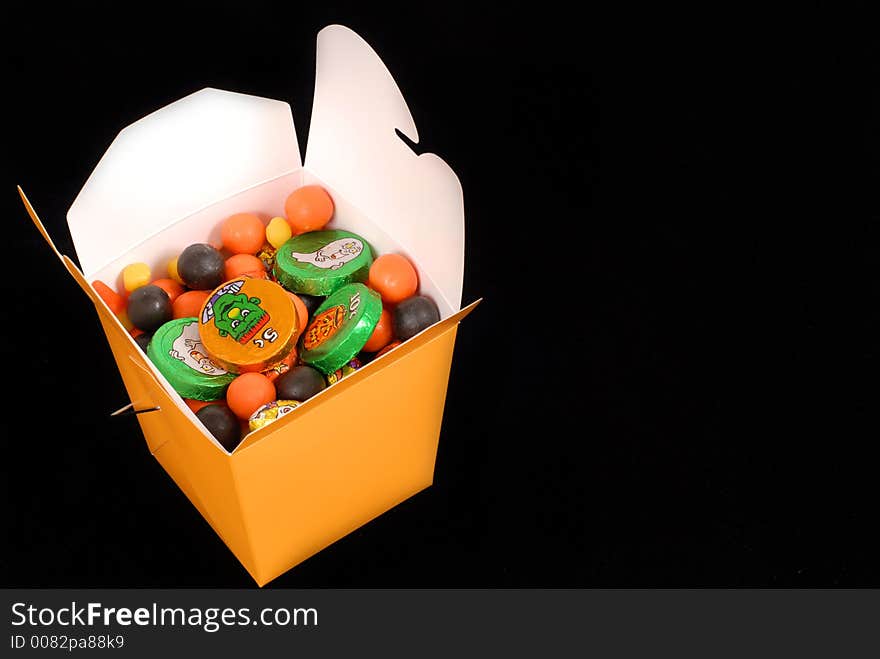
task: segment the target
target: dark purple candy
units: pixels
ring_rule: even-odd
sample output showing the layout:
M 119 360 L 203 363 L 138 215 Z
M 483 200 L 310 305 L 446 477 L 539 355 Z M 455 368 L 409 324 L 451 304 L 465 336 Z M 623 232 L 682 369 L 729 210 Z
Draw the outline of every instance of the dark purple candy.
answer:
M 203 407 L 196 412 L 197 417 L 207 429 L 220 443 L 227 451 L 232 452 L 241 440 L 241 427 L 237 416 L 224 404 L 211 404 Z
M 277 399 L 282 400 L 293 400 L 302 402 L 326 388 L 327 384 L 322 374 L 312 367 L 305 365 L 300 365 L 281 375 L 275 382 Z
M 413 296 L 399 303 L 393 312 L 393 324 L 395 334 L 400 340 L 404 341 L 414 336 L 424 329 L 432 325 L 440 320 L 440 315 L 436 304 L 430 298 L 423 296 Z
M 127 305 L 127 315 L 133 325 L 144 332 L 149 333 L 153 332 L 165 323 L 172 319 L 173 313 L 171 301 L 167 293 L 161 288 L 152 284 L 138 288 L 130 294 Z
M 225 264 L 222 254 L 209 244 L 194 244 L 187 247 L 180 255 L 177 262 L 177 270 L 180 277 L 189 288 L 197 290 L 211 290 L 219 286 L 224 280 Z

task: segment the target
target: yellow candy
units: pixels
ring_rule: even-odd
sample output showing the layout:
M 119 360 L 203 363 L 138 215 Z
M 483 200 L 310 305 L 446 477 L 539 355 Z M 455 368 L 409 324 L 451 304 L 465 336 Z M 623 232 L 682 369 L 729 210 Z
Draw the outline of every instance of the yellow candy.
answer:
M 292 232 L 288 223 L 283 217 L 273 217 L 270 221 L 266 228 L 266 237 L 268 242 L 276 249 L 280 247 L 291 238 Z
M 130 292 L 148 284 L 151 279 L 151 274 L 149 266 L 144 263 L 134 263 L 125 267 L 122 272 L 123 284 L 126 290 Z
M 169 276 L 180 284 L 185 285 L 185 282 L 181 278 L 178 272 L 177 266 L 178 258 L 177 256 L 169 262 L 167 268 Z

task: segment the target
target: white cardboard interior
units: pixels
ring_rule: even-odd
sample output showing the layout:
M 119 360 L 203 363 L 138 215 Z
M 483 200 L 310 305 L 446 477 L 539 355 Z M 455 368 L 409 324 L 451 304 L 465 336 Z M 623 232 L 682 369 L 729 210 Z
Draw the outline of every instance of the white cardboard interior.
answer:
M 436 284 L 450 306 L 460 309 L 464 263 L 464 212 L 461 186 L 453 170 L 435 154 L 416 155 L 395 133 L 396 128 L 414 142 L 418 142 L 418 133 L 406 103 L 393 78 L 378 56 L 365 41 L 348 28 L 332 24 L 318 33 L 315 93 L 306 154 L 306 168 L 345 196 L 384 229 L 409 254 L 413 255 Z
M 68 222 L 84 276 L 118 286 L 122 268 L 132 262 L 146 262 L 158 278 L 182 247 L 195 242 L 219 242 L 220 222 L 235 212 L 255 212 L 265 220 L 283 213 L 284 200 L 296 187 L 314 182 L 325 186 L 335 201 L 336 211 L 330 227 L 345 228 L 364 236 L 378 254 L 395 252 L 406 255 L 419 271 L 420 291 L 436 300 L 443 320 L 460 309 L 463 272 L 464 224 L 461 188 L 455 173 L 433 154 L 416 155 L 393 133 L 396 127 L 413 139 L 417 132 L 399 90 L 379 58 L 357 34 L 341 26 L 330 26 L 319 33 L 316 91 L 311 130 L 319 132 L 315 146 L 310 135 L 307 163 L 317 162 L 320 172 L 302 168 L 290 107 L 284 102 L 207 88 L 167 106 L 122 130 L 109 148 L 68 212 Z M 158 370 L 147 360 L 151 372 L 180 408 L 219 450 L 226 452 L 204 428 Z M 354 71 L 356 80 L 349 80 L 342 70 Z M 349 94 L 343 92 L 347 79 L 353 86 Z M 378 367 L 379 359 L 363 368 Z
M 85 184 L 68 212 L 68 224 L 83 273 L 89 280 L 110 261 L 129 252 L 149 237 L 202 208 L 266 181 L 300 169 L 301 161 L 290 106 L 280 101 L 213 89 L 204 89 L 156 111 L 122 130 L 110 146 Z

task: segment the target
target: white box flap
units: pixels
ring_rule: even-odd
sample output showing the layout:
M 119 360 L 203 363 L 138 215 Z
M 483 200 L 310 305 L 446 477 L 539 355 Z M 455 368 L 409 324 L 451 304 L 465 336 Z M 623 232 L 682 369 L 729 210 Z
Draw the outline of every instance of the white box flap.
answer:
M 460 309 L 464 262 L 464 213 L 461 187 L 456 175 L 446 163 L 434 154 L 416 155 L 395 132 L 396 128 L 414 142 L 418 142 L 418 133 L 406 103 L 390 73 L 370 46 L 354 32 L 342 26 L 332 24 L 318 34 L 315 92 L 306 157 L 306 168 L 343 194 L 416 258 L 454 309 Z
M 88 278 L 111 261 L 175 222 L 211 204 L 259 184 L 300 169 L 301 161 L 290 106 L 281 101 L 207 88 L 164 107 L 122 130 L 105 153 L 68 212 L 68 223 L 82 270 Z

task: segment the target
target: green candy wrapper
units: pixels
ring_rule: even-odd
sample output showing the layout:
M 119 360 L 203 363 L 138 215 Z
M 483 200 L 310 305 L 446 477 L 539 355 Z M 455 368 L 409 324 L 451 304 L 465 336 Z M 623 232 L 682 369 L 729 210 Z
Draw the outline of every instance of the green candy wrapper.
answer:
M 202 344 L 198 330 L 198 320 L 194 318 L 182 318 L 169 321 L 160 327 L 153 336 L 147 348 L 148 357 L 173 387 L 182 397 L 203 401 L 212 401 L 223 397 L 230 382 L 234 379 L 235 375 L 226 371 L 209 358 Z
M 291 292 L 322 296 L 330 294 L 347 284 L 366 281 L 373 260 L 371 248 L 363 238 L 351 232 L 339 230 L 329 230 L 305 233 L 291 238 L 279 248 L 275 256 L 274 274 L 279 283 Z
M 300 338 L 300 357 L 303 362 L 316 368 L 326 375 L 333 373 L 348 363 L 360 351 L 375 329 L 382 312 L 382 303 L 380 295 L 363 284 L 355 283 L 344 286 L 328 297 L 315 312 L 313 319 Z

